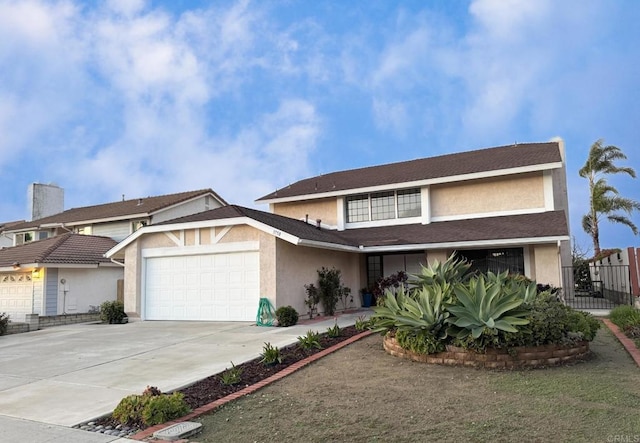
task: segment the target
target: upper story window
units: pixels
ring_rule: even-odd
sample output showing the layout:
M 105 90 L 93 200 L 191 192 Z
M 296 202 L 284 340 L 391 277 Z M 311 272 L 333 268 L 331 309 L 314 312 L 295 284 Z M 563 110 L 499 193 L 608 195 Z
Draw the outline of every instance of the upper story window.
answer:
M 22 233 L 19 233 L 14 235 L 14 241 L 15 245 L 21 245 L 27 243 L 32 242 L 34 238 L 33 232 L 26 232 Z
M 374 221 L 401 218 L 416 217 L 421 215 L 421 194 L 420 189 L 406 189 L 408 190 L 378 192 L 376 193 L 355 195 L 346 198 L 346 219 L 347 223 Z

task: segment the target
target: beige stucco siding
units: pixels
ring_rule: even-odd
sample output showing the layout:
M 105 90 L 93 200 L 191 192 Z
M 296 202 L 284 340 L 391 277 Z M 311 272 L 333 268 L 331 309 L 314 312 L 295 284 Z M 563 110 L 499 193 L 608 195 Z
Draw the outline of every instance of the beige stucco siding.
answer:
M 139 318 L 141 310 L 141 271 L 140 244 L 143 238 L 128 245 L 125 250 L 125 261 L 126 265 L 124 269 L 124 307 L 125 311 L 129 317 L 134 317 Z
M 154 233 L 142 236 L 138 241 L 141 245 L 142 248 L 148 248 L 171 247 L 177 247 L 176 243 L 165 233 Z M 180 232 L 172 232 L 178 238 L 180 238 Z
M 543 177 L 541 173 L 531 173 L 514 176 L 475 180 L 451 184 L 433 185 L 430 189 L 430 204 L 432 217 L 444 217 L 471 214 L 477 214 L 528 209 L 544 208 L 544 192 Z
M 314 222 L 320 218 L 323 224 L 332 225 L 337 225 L 337 202 L 336 198 L 326 198 L 322 199 L 298 202 L 282 203 L 273 204 L 273 212 L 277 214 L 296 219 L 304 219 L 308 215 L 309 221 Z
M 278 273 L 277 274 L 277 307 L 289 305 L 295 308 L 303 316 L 307 311 L 304 301 L 306 296 L 304 285 L 312 283 L 317 286 L 318 275 L 317 270 L 323 267 L 329 268 L 334 267 L 342 272 L 342 280 L 344 285 L 351 288 L 354 300 L 352 307 L 360 306 L 358 290 L 365 284 L 361 283 L 360 262 L 359 254 L 314 248 L 296 246 L 277 238 L 276 243 Z M 337 309 L 343 308 L 339 301 Z M 323 306 L 318 306 L 320 312 Z
M 534 259 L 532 265 L 532 273 L 531 278 L 542 284 L 549 284 L 556 287 L 561 287 L 560 276 L 560 269 L 558 249 L 557 245 L 553 244 L 548 244 L 546 245 L 536 245 L 532 248 L 534 252 Z
M 238 225 L 236 226 L 232 226 L 230 230 L 220 239 L 219 243 L 230 243 L 234 242 L 255 241 L 259 241 L 261 231 L 247 225 Z M 223 229 L 222 227 L 217 229 Z

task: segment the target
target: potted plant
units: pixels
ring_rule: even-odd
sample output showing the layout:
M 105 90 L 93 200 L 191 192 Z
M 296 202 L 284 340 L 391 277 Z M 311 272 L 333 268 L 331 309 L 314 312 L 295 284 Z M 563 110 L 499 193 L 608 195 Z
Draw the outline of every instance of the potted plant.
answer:
M 362 304 L 362 308 L 363 307 L 367 308 L 372 306 L 373 300 L 373 294 L 371 290 L 367 287 L 361 289 Z

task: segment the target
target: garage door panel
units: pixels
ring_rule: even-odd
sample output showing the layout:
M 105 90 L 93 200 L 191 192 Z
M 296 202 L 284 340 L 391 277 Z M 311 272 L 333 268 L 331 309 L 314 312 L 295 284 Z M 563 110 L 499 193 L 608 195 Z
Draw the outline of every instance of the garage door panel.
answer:
M 255 319 L 259 301 L 259 252 L 233 252 L 235 253 L 213 254 L 178 257 L 154 257 L 146 259 L 145 292 L 145 319 L 154 320 L 206 320 L 229 321 L 251 321 Z

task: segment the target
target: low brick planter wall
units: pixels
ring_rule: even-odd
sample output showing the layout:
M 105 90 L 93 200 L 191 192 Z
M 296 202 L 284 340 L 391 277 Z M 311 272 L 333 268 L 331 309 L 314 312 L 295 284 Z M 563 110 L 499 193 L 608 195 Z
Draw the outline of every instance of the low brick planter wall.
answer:
M 424 363 L 454 366 L 464 366 L 495 369 L 504 369 L 541 367 L 552 366 L 582 359 L 589 353 L 589 342 L 585 341 L 577 343 L 572 346 L 565 346 L 552 344 L 530 347 L 517 347 L 511 348 L 511 354 L 504 349 L 487 349 L 485 353 L 480 353 L 453 346 L 447 345 L 447 351 L 428 355 L 418 354 L 400 347 L 395 338 L 385 334 L 383 341 L 383 346 L 386 352 L 394 356 Z
M 16 334 L 20 333 L 29 332 L 29 325 L 26 323 L 15 323 L 12 322 L 8 323 L 7 328 L 6 335 L 12 334 Z
M 39 329 L 50 327 L 73 324 L 97 321 L 100 321 L 100 313 L 79 313 L 77 314 L 70 314 L 50 316 L 40 316 L 38 320 L 39 320 Z

